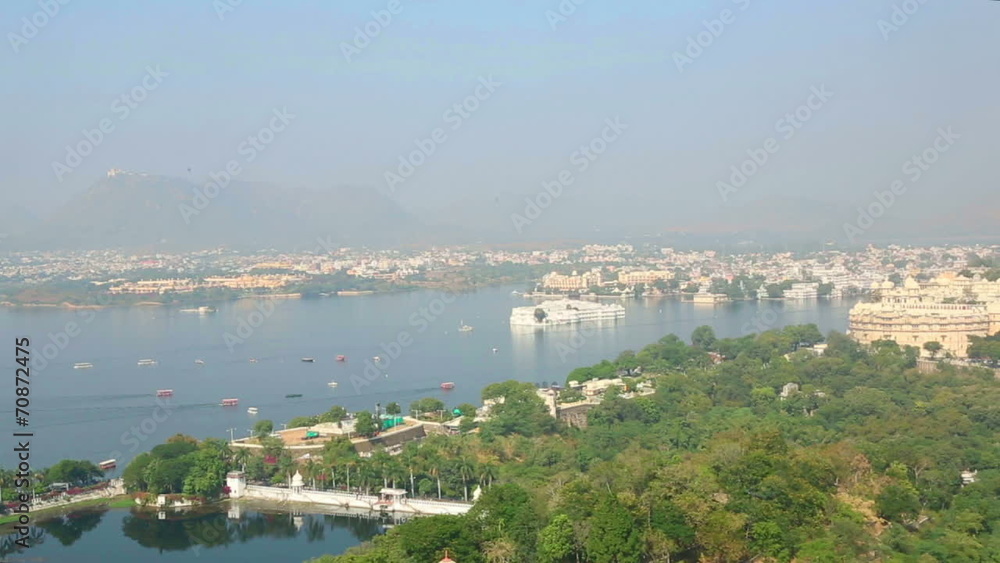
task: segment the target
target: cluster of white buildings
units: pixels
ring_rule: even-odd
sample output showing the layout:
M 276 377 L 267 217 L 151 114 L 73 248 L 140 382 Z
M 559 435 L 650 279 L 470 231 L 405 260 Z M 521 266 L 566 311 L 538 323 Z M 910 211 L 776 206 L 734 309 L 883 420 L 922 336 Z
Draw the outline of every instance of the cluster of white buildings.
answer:
M 513 309 L 510 318 L 510 326 L 533 327 L 543 327 L 555 325 L 564 325 L 588 322 L 614 321 L 625 317 L 625 308 L 618 304 L 604 304 L 577 300 L 562 299 L 558 300 L 545 301 L 533 306 L 519 307 Z M 537 314 L 540 309 L 544 315 Z

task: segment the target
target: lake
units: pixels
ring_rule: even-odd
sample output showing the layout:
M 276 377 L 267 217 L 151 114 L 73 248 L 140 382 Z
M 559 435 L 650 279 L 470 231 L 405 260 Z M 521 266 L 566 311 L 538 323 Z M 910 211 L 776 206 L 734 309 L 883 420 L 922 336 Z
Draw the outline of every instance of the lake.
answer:
M 563 382 L 572 369 L 615 357 L 623 350 L 640 348 L 672 332 L 686 339 L 698 325 L 712 325 L 721 338 L 792 324 L 815 323 L 824 331 L 845 329 L 852 300 L 738 302 L 714 307 L 663 299 L 625 300 L 626 317 L 614 324 L 603 324 L 585 332 L 566 326 L 543 332 L 512 330 L 508 322 L 511 308 L 532 303 L 510 292 L 519 286 L 492 288 L 452 295 L 433 291 L 306 300 L 245 300 L 219 305 L 217 314 L 200 315 L 162 306 L 84 310 L 29 308 L 0 310 L 0 333 L 9 346 L 8 366 L 14 367 L 14 339 L 30 337 L 32 360 L 29 426 L 15 427 L 13 385 L 6 400 L 0 397 L 0 416 L 8 432 L 30 430 L 32 467 L 43 467 L 64 458 L 119 461 L 118 474 L 131 458 L 178 433 L 203 437 L 245 437 L 257 419 L 270 419 L 279 425 L 297 416 L 319 414 L 337 403 L 351 410 L 374 409 L 377 403 L 399 402 L 406 411 L 411 401 L 427 396 L 442 398 L 450 407 L 468 401 L 479 405 L 481 389 L 490 383 L 511 379 L 538 382 Z M 12 447 L 0 449 L 0 465 L 11 467 L 16 459 Z M 173 389 L 173 398 L 157 400 L 157 389 Z M 223 398 L 239 398 L 238 407 L 219 407 Z M 157 366 L 139 367 L 138 359 L 157 359 Z M 80 361 L 94 364 L 93 369 L 72 369 Z M 441 390 L 441 382 L 456 382 L 453 391 Z M 475 328 L 470 332 L 457 331 L 462 322 Z M 384 359 L 378 368 L 370 359 L 377 355 Z M 246 412 L 250 406 L 260 409 L 255 417 Z M 347 355 L 347 362 L 336 362 L 338 354 Z M 316 358 L 314 363 L 301 362 L 302 357 Z
M 174 562 L 187 561 L 235 562 L 258 561 L 299 563 L 325 554 L 338 554 L 382 532 L 387 521 L 365 517 L 248 509 L 229 502 L 227 507 L 213 509 L 196 516 L 160 518 L 157 512 L 122 509 L 92 509 L 69 514 L 38 523 L 32 530 L 29 549 L 18 549 L 13 543 L 15 536 L 5 536 L 0 544 L 0 561 L 72 561 L 76 563 L 91 563 L 150 561 Z

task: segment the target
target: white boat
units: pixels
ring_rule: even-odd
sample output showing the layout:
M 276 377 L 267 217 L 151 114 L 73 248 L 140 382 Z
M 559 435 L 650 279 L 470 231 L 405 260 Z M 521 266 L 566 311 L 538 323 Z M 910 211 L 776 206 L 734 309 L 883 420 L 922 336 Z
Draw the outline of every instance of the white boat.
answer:
M 380 356 L 374 356 L 373 359 L 376 363 L 380 363 L 382 361 Z
M 339 384 L 335 381 L 330 381 L 329 383 L 328 381 L 328 386 L 332 388 L 338 387 Z
M 250 358 L 249 362 L 252 363 L 258 363 L 258 360 L 255 358 Z
M 301 361 L 305 363 L 314 363 L 315 361 L 315 359 L 310 357 L 303 357 L 305 358 L 301 358 Z
M 495 354 L 499 353 L 498 352 L 498 348 L 494 347 L 493 349 L 492 347 L 492 352 Z
M 142 359 L 138 361 L 138 365 L 141 366 L 152 366 L 157 364 L 157 361 L 153 359 Z
M 462 321 L 458 330 L 460 332 L 470 332 L 474 330 L 475 329 L 471 326 L 464 324 L 464 321 Z
M 200 359 L 196 359 L 194 363 L 198 365 L 204 365 L 205 363 L 204 361 Z
M 89 369 L 94 367 L 93 364 L 89 363 L 77 363 L 72 367 L 75 369 Z
M 247 410 L 248 414 L 254 415 L 258 414 L 258 408 L 254 407 L 249 407 Z

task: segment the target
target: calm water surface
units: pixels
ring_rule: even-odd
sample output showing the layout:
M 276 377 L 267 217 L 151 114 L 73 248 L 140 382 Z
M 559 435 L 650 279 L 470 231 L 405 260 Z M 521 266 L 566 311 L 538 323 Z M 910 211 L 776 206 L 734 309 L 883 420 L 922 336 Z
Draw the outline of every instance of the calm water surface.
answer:
M 214 511 L 194 517 L 159 519 L 156 512 L 111 509 L 82 511 L 39 523 L 33 530 L 30 548 L 19 550 L 13 543 L 16 537 L 7 535 L 0 543 L 0 561 L 12 561 L 95 563 L 160 561 L 165 562 L 195 561 L 216 562 L 301 562 L 326 554 L 338 554 L 382 532 L 384 522 L 366 518 L 317 514 L 240 510 Z
M 742 335 L 749 328 L 814 322 L 823 330 L 844 330 L 851 301 L 735 303 L 717 307 L 700 306 L 671 299 L 627 300 L 627 317 L 581 338 L 575 327 L 543 332 L 512 331 L 508 322 L 511 307 L 531 304 L 507 287 L 449 296 L 428 291 L 403 294 L 275 301 L 268 317 L 257 312 L 262 303 L 248 300 L 219 306 L 216 314 L 202 316 L 162 307 L 79 311 L 48 309 L 0 309 L 0 335 L 7 344 L 7 363 L 13 375 L 14 337 L 30 336 L 33 356 L 29 429 L 35 433 L 31 446 L 32 466 L 47 466 L 61 459 L 119 460 L 119 471 L 131 458 L 177 433 L 206 437 L 246 436 L 256 419 L 272 419 L 277 425 L 296 416 L 322 413 L 335 403 L 357 411 L 396 401 L 406 409 L 411 401 L 425 396 L 439 397 L 452 406 L 466 401 L 478 404 L 483 386 L 510 378 L 536 382 L 563 381 L 570 370 L 616 356 L 624 349 L 638 349 L 672 332 L 686 339 L 697 325 L 710 324 L 721 337 Z M 15 430 L 13 384 L 0 399 L 0 418 L 8 435 Z M 361 381 L 368 360 L 377 354 L 386 360 L 369 385 L 357 388 L 351 380 Z M 10 467 L 14 461 L 12 448 L 0 448 L 0 464 Z M 155 390 L 174 389 L 174 397 L 158 405 Z M 219 407 L 222 398 L 240 398 L 239 407 Z M 157 359 L 156 367 L 137 367 L 138 359 Z M 448 381 L 457 383 L 453 391 L 442 391 L 439 384 Z M 92 362 L 93 369 L 72 369 L 76 362 Z M 476 328 L 471 332 L 457 332 L 462 321 Z M 256 418 L 246 413 L 250 405 L 260 409 Z M 334 361 L 338 353 L 348 356 L 345 363 Z M 301 357 L 314 357 L 316 363 L 302 363 Z M 331 380 L 339 382 L 337 389 L 326 385 Z M 284 398 L 288 394 L 303 394 L 301 398 Z M 409 343 L 395 350 L 394 342 Z

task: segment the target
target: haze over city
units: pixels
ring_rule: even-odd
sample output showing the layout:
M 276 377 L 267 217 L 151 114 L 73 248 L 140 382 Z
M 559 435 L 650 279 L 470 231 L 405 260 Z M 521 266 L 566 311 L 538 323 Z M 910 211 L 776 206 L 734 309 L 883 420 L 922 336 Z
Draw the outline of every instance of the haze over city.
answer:
M 287 0 L 8 0 L 0 5 L 5 122 L 0 169 L 0 336 L 8 379 L 0 413 L 0 560 L 97 562 L 170 561 L 350 563 L 944 563 L 1000 560 L 1000 193 L 994 161 L 1000 127 L 1000 2 L 993 0 L 690 1 L 632 0 L 358 0 L 346 2 Z
M 12 135 L 5 136 L 0 179 L 9 231 L 24 231 L 30 218 L 63 220 L 59 208 L 90 190 L 114 168 L 177 180 L 171 199 L 186 199 L 234 160 L 241 170 L 212 206 L 264 205 L 236 188 L 244 182 L 339 193 L 332 199 L 342 215 L 351 214 L 352 198 L 335 191 L 347 186 L 380 196 L 360 198 L 358 212 L 382 219 L 387 208 L 413 216 L 415 232 L 442 232 L 438 242 L 477 238 L 502 242 L 649 233 L 747 233 L 749 239 L 765 230 L 817 241 L 865 242 L 927 235 L 989 237 L 999 204 L 990 154 L 1000 117 L 995 101 L 1000 40 L 995 33 L 996 3 L 983 1 L 890 3 L 855 0 L 817 5 L 790 2 L 566 2 L 483 4 L 456 2 L 378 2 L 322 5 L 299 2 L 180 2 L 149 6 L 118 2 L 62 5 L 29 39 L 34 3 L 10 3 L 2 8 L 10 45 L 4 56 L 10 81 L 5 92 Z M 110 195 L 122 208 L 101 222 L 124 222 L 123 214 L 162 213 L 172 222 L 160 239 L 182 239 L 182 214 L 147 195 L 123 206 L 121 194 Z M 851 241 L 843 229 L 898 179 L 906 189 L 871 230 Z M 955 146 L 914 179 L 903 167 L 932 146 L 941 129 L 953 132 Z M 518 229 L 517 216 L 565 171 L 570 181 L 538 218 Z M 739 189 L 721 188 L 770 138 L 775 142 Z M 104 119 L 110 129 L 87 156 L 68 156 Z M 580 156 L 605 131 L 607 119 L 622 124 L 601 152 Z M 283 110 L 289 117 L 252 150 L 246 143 Z M 408 177 L 388 177 L 408 170 L 401 160 L 420 161 Z M 311 199 L 296 194 L 290 203 L 301 206 Z M 265 222 L 258 229 L 281 231 Z

